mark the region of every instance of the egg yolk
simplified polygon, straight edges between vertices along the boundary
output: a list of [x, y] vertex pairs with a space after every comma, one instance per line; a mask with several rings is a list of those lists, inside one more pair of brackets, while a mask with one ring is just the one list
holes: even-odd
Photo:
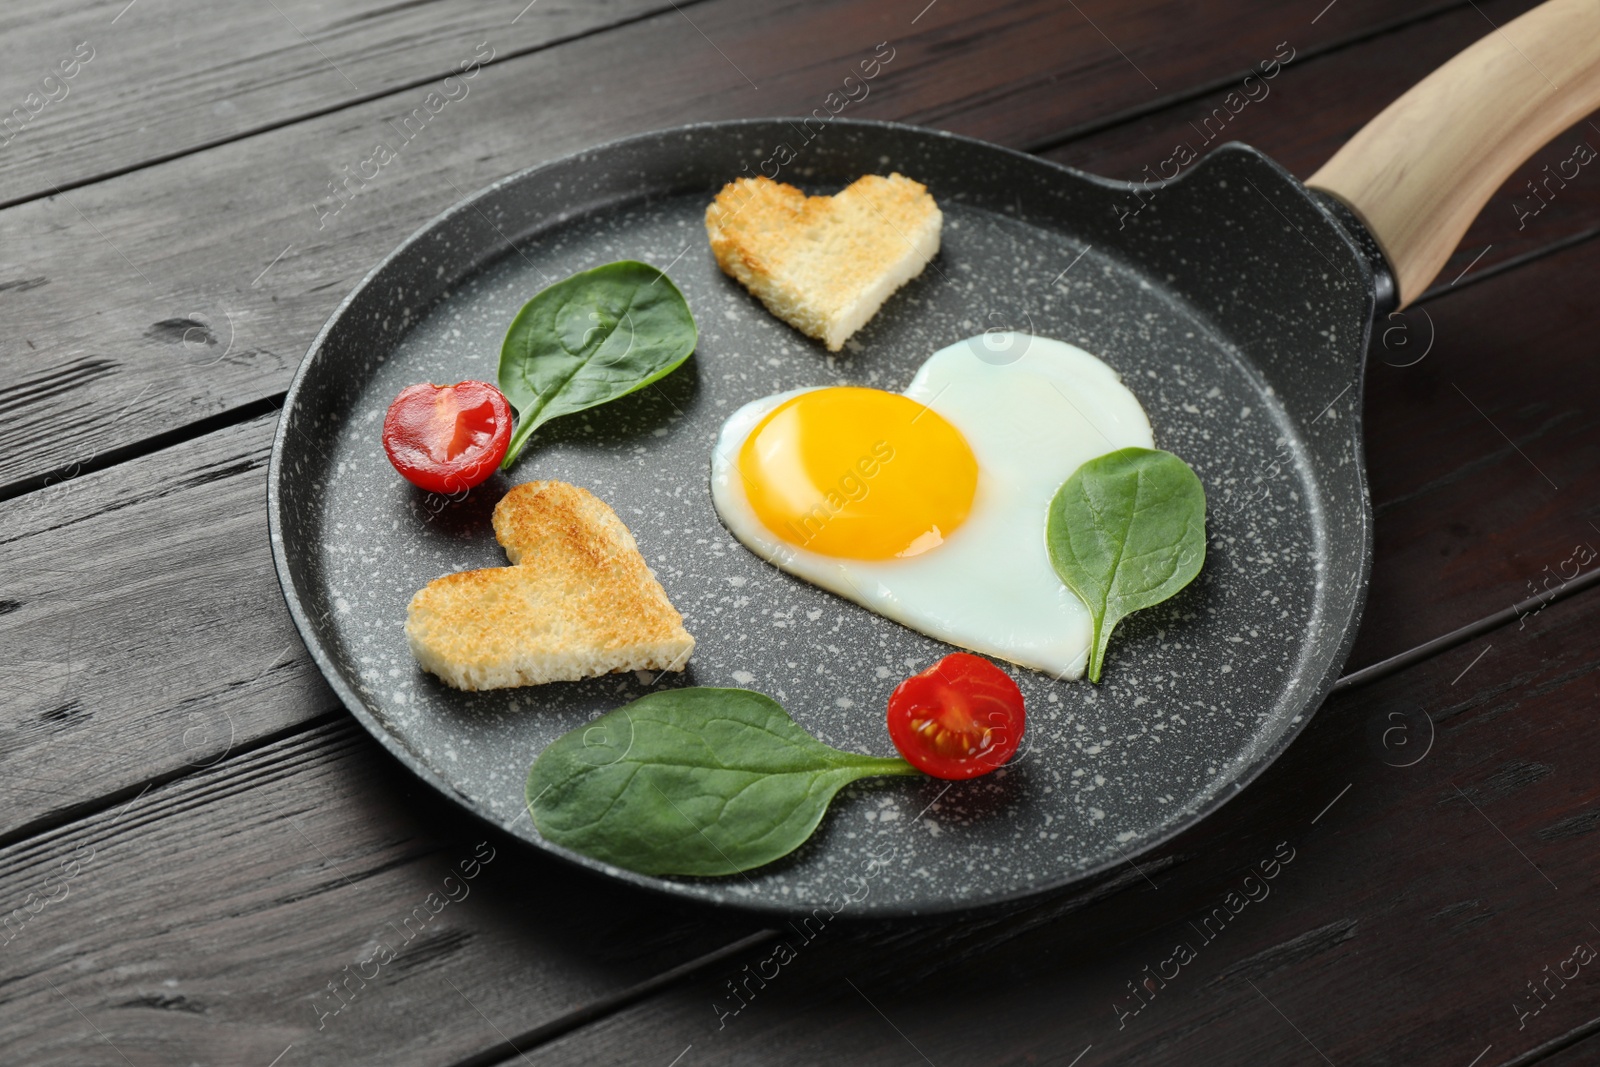
[[977, 462], [966, 440], [949, 422], [923, 404], [897, 393], [858, 387], [833, 387], [802, 393], [778, 405], [752, 431], [741, 446], [738, 464], [747, 498], [762, 523], [781, 540], [823, 555], [864, 561], [914, 556], [937, 546], [967, 519], [977, 486]]

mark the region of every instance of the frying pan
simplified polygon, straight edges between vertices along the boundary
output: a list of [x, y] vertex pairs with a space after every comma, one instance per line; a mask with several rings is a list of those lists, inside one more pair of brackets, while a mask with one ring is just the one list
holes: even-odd
[[[1600, 103], [1600, 18], [1593, 0], [1554, 0], [1483, 38], [1380, 114], [1304, 185], [1252, 148], [1227, 144], [1159, 186], [1105, 181], [992, 145], [908, 126], [815, 117], [696, 125], [622, 140], [509, 177], [444, 212], [395, 250], [348, 296], [316, 338], [289, 391], [270, 462], [269, 510], [274, 558], [291, 613], [314, 658], [352, 714], [402, 763], [467, 812], [568, 860], [657, 892], [798, 916], [950, 912], [1054, 889], [1123, 867], [1223, 804], [1286, 748], [1330, 689], [1348, 652], [1365, 598], [1372, 529], [1358, 426], [1363, 365], [1373, 317], [1417, 299], [1495, 188], [1542, 144]], [[527, 767], [550, 740], [657, 686], [742, 685], [774, 694], [812, 733], [843, 749], [888, 754], [881, 708], [895, 683], [949, 649], [769, 567], [719, 526], [706, 486], [711, 449], [723, 420], [749, 399], [839, 381], [902, 389], [929, 353], [970, 336], [973, 355], [1001, 373], [1014, 354], [984, 346], [996, 328], [1062, 338], [1098, 354], [1119, 371], [1149, 412], [1159, 445], [1188, 459], [1208, 491], [1207, 568], [1182, 594], [1120, 626], [1101, 686], [1013, 670], [1031, 709], [1024, 751], [999, 773], [961, 784], [903, 778], [850, 787], [809, 843], [777, 863], [727, 879], [651, 878], [609, 867], [543, 842], [528, 820], [521, 789]], [[534, 291], [567, 273], [625, 257], [667, 268], [701, 323], [696, 356], [654, 387], [543, 429], [512, 478], [560, 478], [591, 488], [627, 522], [699, 645], [684, 675], [622, 676], [476, 695], [449, 690], [415, 668], [401, 630], [410, 593], [441, 573], [505, 563], [487, 528], [489, 511], [514, 480], [499, 475], [460, 501], [427, 497], [402, 483], [384, 460], [377, 433], [385, 407], [405, 384], [489, 376], [508, 320]], [[717, 269], [704, 242], [703, 207], [727, 179], [761, 169], [820, 193], [867, 173], [903, 172], [926, 183], [947, 215], [942, 254], [835, 358], [775, 320]]]

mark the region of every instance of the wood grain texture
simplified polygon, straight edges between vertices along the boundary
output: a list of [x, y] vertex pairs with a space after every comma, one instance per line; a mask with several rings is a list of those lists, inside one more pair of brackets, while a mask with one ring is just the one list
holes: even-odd
[[[927, 122], [1011, 144], [1024, 144], [1215, 82], [1219, 71], [1250, 68], [1288, 35], [1306, 50], [1435, 5], [1345, 0], [1317, 24], [1263, 0], [1228, 0], [1201, 10], [1173, 5], [1085, 10], [1037, 0], [981, 10], [941, 3], [918, 19], [886, 1], [754, 4], [713, 0], [694, 9], [694, 23], [676, 12], [481, 70], [466, 97], [442, 107], [341, 211], [329, 183], [356, 171], [433, 90], [420, 87], [0, 213], [0, 311], [10, 327], [0, 349], [0, 487], [41, 478], [82, 458], [282, 392], [315, 331], [358, 279], [402, 238], [459, 197], [504, 174], [611, 137], [701, 119], [809, 112], [882, 40], [897, 50], [867, 98], [844, 114]], [[85, 417], [64, 427], [53, 413], [64, 401]]]
[[[1212, 93], [1052, 148], [1044, 156], [1085, 171], [1133, 181], [1148, 181], [1183, 145], [1199, 154], [1217, 143], [1238, 139], [1259, 148], [1302, 179], [1328, 160], [1358, 127], [1431, 71], [1480, 37], [1489, 24], [1509, 21], [1530, 7], [1528, 0], [1493, 0], [1473, 7], [1456, 8], [1353, 47], [1318, 56], [1299, 57], [1262, 88], [1259, 79], [1246, 87], [1239, 81]], [[1441, 273], [1435, 293], [1538, 254], [1575, 236], [1600, 232], [1600, 168], [1574, 163], [1581, 144], [1600, 152], [1600, 134], [1587, 120], [1578, 123], [1520, 167], [1492, 196]], [[1576, 169], [1576, 179], [1560, 178]]]
[[1600, 564], [1583, 560], [1600, 541], [1600, 378], [1592, 370], [1594, 347], [1590, 280], [1600, 268], [1600, 242], [1591, 240], [1477, 284], [1447, 293], [1388, 322], [1385, 328], [1409, 331], [1408, 345], [1377, 335], [1366, 386], [1364, 427], [1375, 516], [1375, 563], [1370, 596], [1350, 668], [1384, 659], [1427, 626], [1442, 634], [1444, 617], [1466, 622], [1555, 588]]
[[672, 7], [660, 0], [541, 0], [536, 4], [432, 0], [428, 3], [275, 1], [269, 4], [108, 0], [63, 4], [29, 0], [7, 5], [0, 19], [0, 114], [11, 121], [0, 125], [0, 203], [12, 203], [261, 130], [456, 72], [488, 40], [499, 57], [541, 48]]
[[[1376, 238], [1395, 272], [1401, 307], [1416, 300], [1435, 278], [1494, 191], [1550, 140], [1600, 107], [1600, 7], [1590, 0], [1547, 0], [1537, 8], [1486, 34], [1383, 110], [1307, 180], [1307, 186], [1329, 192], [1352, 208]], [[1582, 162], [1593, 162], [1600, 155], [1591, 151]]]
[[339, 706], [295, 633], [277, 586], [266, 529], [265, 473], [275, 419], [269, 416], [120, 467], [60, 483], [0, 506], [0, 640], [8, 652], [0, 668], [0, 762], [4, 767], [5, 816], [0, 821], [0, 838], [146, 782], [212, 764], [229, 751]]
[[265, 1066], [294, 1045], [284, 1064], [453, 1063], [582, 1008], [736, 939], [759, 925], [725, 915], [683, 912], [532, 854], [502, 836], [448, 812], [351, 722], [340, 720], [156, 788], [64, 829], [4, 850], [0, 865], [0, 1016], [7, 1063], [37, 1065], [223, 1063]]
[[[664, 1062], [692, 1043], [695, 1063], [1072, 1063], [1149, 1063], [1467, 1063], [1492, 1044], [1481, 1065], [1501, 1064], [1600, 1015], [1600, 958], [1539, 1005], [1526, 985], [1571, 957], [1576, 943], [1600, 946], [1591, 901], [1600, 884], [1594, 860], [1600, 789], [1591, 771], [1600, 741], [1586, 726], [1600, 686], [1593, 632], [1600, 623], [1600, 597], [1585, 596], [1548, 610], [1536, 631], [1492, 634], [1493, 650], [1452, 686], [1484, 646], [1466, 646], [1362, 692], [1335, 699], [1281, 760], [1227, 809], [1117, 881], [1118, 892], [1047, 901], [1006, 915], [924, 928], [848, 926], [848, 910], [817, 931], [782, 931], [795, 953], [791, 963], [771, 964], [776, 948], [750, 950], [698, 980], [541, 1049], [541, 1063]], [[1168, 964], [1180, 942], [1193, 950], [1187, 965]], [[1429, 728], [1421, 710], [1432, 716], [1436, 739], [1418, 763]], [[1151, 981], [1138, 999], [1131, 986]]]

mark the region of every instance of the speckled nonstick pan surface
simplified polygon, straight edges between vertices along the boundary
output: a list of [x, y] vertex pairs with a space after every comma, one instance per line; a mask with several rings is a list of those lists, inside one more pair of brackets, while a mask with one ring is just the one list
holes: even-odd
[[[316, 338], [292, 385], [275, 442], [269, 480], [272, 549], [299, 632], [344, 704], [385, 747], [444, 797], [534, 845], [656, 892], [772, 911], [898, 915], [948, 912], [1059, 888], [1127, 863], [1222, 805], [1290, 743], [1327, 693], [1348, 652], [1366, 590], [1372, 540], [1359, 431], [1362, 362], [1374, 303], [1374, 271], [1341, 226], [1289, 175], [1250, 148], [1226, 146], [1159, 191], [1107, 182], [981, 142], [903, 126], [835, 120], [778, 177], [814, 192], [832, 192], [864, 173], [899, 171], [926, 183], [946, 214], [942, 253], [835, 357], [777, 320], [716, 267], [704, 237], [703, 208], [722, 183], [801, 139], [787, 121], [764, 120], [685, 127], [613, 143], [509, 177], [452, 208], [405, 242], [357, 287]], [[607, 867], [543, 842], [526, 815], [522, 788], [529, 764], [553, 738], [659, 686], [746, 686], [774, 695], [811, 732], [838, 748], [892, 755], [882, 710], [893, 686], [951, 649], [774, 569], [743, 548], [718, 522], [707, 485], [711, 450], [723, 420], [746, 401], [796, 387], [850, 382], [900, 390], [934, 350], [990, 329], [1010, 328], [1078, 343], [1117, 369], [1148, 411], [1158, 446], [1185, 457], [1209, 496], [1207, 566], [1184, 593], [1121, 624], [1099, 687], [1012, 668], [1030, 710], [1023, 750], [1005, 770], [970, 782], [900, 779], [862, 782], [842, 792], [816, 836], [787, 858], [742, 876], [711, 879], [645, 877]], [[407, 601], [426, 581], [455, 570], [505, 564], [488, 522], [493, 505], [513, 483], [551, 477], [590, 488], [624, 519], [698, 643], [688, 671], [649, 680], [632, 675], [487, 693], [458, 693], [418, 670], [402, 633]], [[494, 378], [500, 342], [514, 312], [538, 289], [575, 271], [627, 257], [668, 269], [701, 327], [695, 356], [656, 386], [542, 429], [517, 466], [454, 504], [426, 496], [398, 478], [380, 448], [381, 416], [405, 384]]]

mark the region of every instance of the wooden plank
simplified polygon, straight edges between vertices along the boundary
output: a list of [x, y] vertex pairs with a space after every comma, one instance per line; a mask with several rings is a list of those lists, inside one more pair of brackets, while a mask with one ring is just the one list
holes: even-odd
[[1119, 881], [1120, 891], [1048, 901], [1007, 914], [914, 929], [848, 927], [848, 912], [803, 931], [783, 930], [792, 958], [767, 945], [708, 970], [700, 979], [540, 1050], [541, 1063], [665, 1062], [691, 1044], [696, 1064], [737, 1063], [1114, 1063], [1456, 1063], [1503, 1064], [1600, 1016], [1600, 956], [1536, 999], [1528, 984], [1571, 962], [1575, 944], [1600, 947], [1589, 902], [1600, 883], [1594, 859], [1600, 789], [1591, 773], [1600, 745], [1590, 723], [1599, 659], [1600, 596], [1587, 595], [1548, 610], [1537, 633], [1506, 629], [1489, 637], [1495, 650], [1472, 666], [1485, 644], [1466, 647], [1330, 704], [1283, 759], [1222, 813]]
[[295, 633], [279, 592], [269, 548], [265, 512], [265, 470], [275, 418], [265, 417], [130, 464], [55, 485], [0, 506], [0, 641], [8, 651], [0, 670], [0, 757], [5, 768], [6, 814], [0, 822], [0, 839], [12, 837], [35, 821], [57, 819], [104, 796], [218, 761], [229, 751], [339, 706]]
[[[375, 143], [396, 139], [396, 123], [429, 97], [424, 86], [0, 213], [0, 310], [10, 327], [0, 349], [0, 401], [10, 415], [0, 433], [0, 487], [35, 483], [54, 469], [281, 392], [315, 331], [354, 282], [415, 227], [463, 194], [509, 172], [610, 137], [700, 119], [812, 111], [881, 42], [892, 38], [895, 54], [853, 116], [920, 120], [1018, 145], [1209, 83], [1222, 71], [1269, 58], [1286, 35], [1307, 51], [1432, 5], [1345, 0], [1316, 25], [1263, 0], [1230, 0], [1191, 12], [1168, 5], [1064, 6], [1045, 0], [1026, 0], [998, 9], [939, 4], [918, 19], [886, 1], [772, 5], [710, 0], [689, 19], [677, 12], [482, 69], [466, 98], [444, 105], [375, 176], [335, 215], [328, 183], [373, 157]], [[65, 401], [82, 416], [64, 424], [57, 414]], [[597, 80], [597, 71], [628, 75]]]
[[[13, 72], [14, 100], [1, 101], [12, 125], [0, 129], [0, 204], [8, 204], [184, 153], [449, 74], [460, 61], [491, 53], [502, 60], [673, 8], [656, 0], [487, 5], [451, 0], [405, 5], [356, 0], [333, 4], [286, 0], [275, 5], [218, 7], [191, 0], [138, 8], [122, 0], [65, 6], [32, 1], [10, 9], [0, 24], [0, 68]], [[1122, 70], [1101, 72], [1127, 81], [1142, 101], [1151, 89], [1137, 71], [1170, 66], [1152, 26], [1183, 36], [1216, 29], [1231, 13], [1165, 9], [1135, 4], [1123, 11], [1096, 11], [1096, 22], [1128, 47]], [[951, 113], [987, 125], [1014, 120], [1017, 111], [1006, 101], [1022, 87], [990, 64], [965, 74], [987, 101], [980, 114]], [[959, 14], [927, 10], [915, 18], [942, 48], [973, 33]], [[1362, 9], [1332, 13], [1322, 28], [1332, 34], [1364, 32], [1378, 8]], [[1050, 35], [1089, 30], [1086, 19], [1068, 20], [1022, 10], [1016, 18]], [[174, 41], [193, 62], [172, 63]], [[1064, 42], [1044, 39], [1036, 45], [1044, 54]], [[1233, 54], [1222, 65], [1247, 66], [1249, 61]], [[938, 109], [920, 121], [938, 121]]]
[[120, 0], [67, 4], [26, 0], [8, 5], [0, 20], [0, 70], [6, 71], [0, 112], [0, 203], [13, 203], [197, 149], [457, 72], [462, 61], [471, 65], [544, 47], [672, 7], [660, 0], [596, 0], [588, 3], [482, 4], [461, 0], [432, 0], [425, 4], [397, 4], [383, 0], [276, 0], [269, 4], [218, 4], [195, 0], [135, 4]]
[[[1599, 565], [1589, 553], [1600, 546], [1594, 502], [1600, 494], [1600, 381], [1592, 371], [1593, 327], [1586, 282], [1600, 266], [1600, 242], [1591, 241], [1463, 289], [1452, 290], [1396, 323], [1412, 328], [1417, 344], [1408, 349], [1376, 347], [1366, 386], [1365, 436], [1376, 516], [1374, 582], [1351, 668], [1384, 659], [1427, 629], [1436, 634], [1560, 586]], [[1436, 338], [1432, 352], [1413, 366], [1390, 366], [1419, 352], [1430, 328]]]
[[741, 937], [759, 924], [722, 913], [687, 913], [546, 859], [443, 808], [351, 722], [341, 720], [218, 764], [65, 828], [1, 852], [0, 1040], [8, 1062], [40, 1065], [217, 1063], [248, 1064], [451, 1063], [537, 1026], [559, 1026], [563, 1018]]
[[[1296, 61], [1270, 80], [1239, 81], [1203, 98], [1183, 102], [1091, 136], [1076, 138], [1045, 153], [1047, 157], [1096, 174], [1144, 182], [1179, 169], [1171, 161], [1181, 145], [1201, 154], [1218, 143], [1239, 139], [1258, 147], [1303, 179], [1317, 169], [1361, 126], [1428, 73], [1479, 38], [1530, 7], [1524, 0], [1498, 0], [1471, 7], [1448, 10], [1359, 46]], [[1600, 125], [1587, 119], [1560, 136], [1515, 173], [1493, 197], [1440, 276], [1435, 292], [1536, 253], [1577, 234], [1600, 232]]]

